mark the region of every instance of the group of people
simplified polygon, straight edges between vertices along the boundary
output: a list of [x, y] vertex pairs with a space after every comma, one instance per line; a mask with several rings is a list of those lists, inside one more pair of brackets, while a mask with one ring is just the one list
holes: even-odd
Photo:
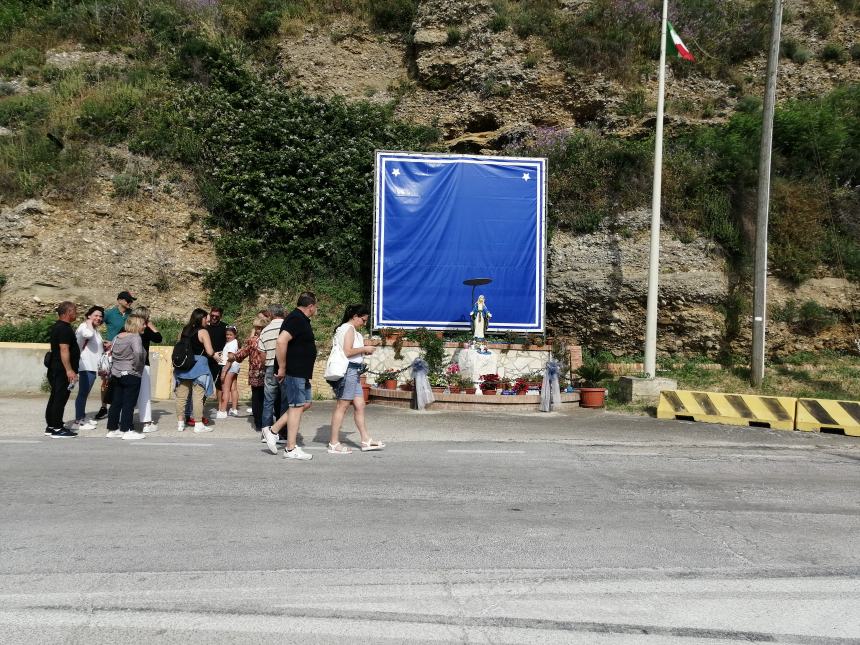
[[[162, 336], [151, 319], [149, 309], [141, 306], [131, 308], [136, 299], [127, 290], [118, 293], [116, 305], [106, 310], [100, 304], [90, 307], [76, 330], [71, 326], [78, 316], [77, 305], [69, 301], [61, 302], [57, 309], [58, 318], [50, 331], [50, 351], [45, 361], [50, 394], [45, 413], [46, 423], [45, 434], [57, 438], [75, 438], [80, 430], [96, 430], [96, 420], [107, 418], [107, 437], [134, 440], [158, 429], [152, 418], [149, 346], [163, 341]], [[101, 378], [101, 407], [91, 420], [86, 417], [86, 402], [95, 384]], [[64, 425], [63, 417], [66, 404], [76, 385], [79, 389], [75, 401], [75, 419], [71, 426]], [[139, 433], [134, 431], [133, 419], [137, 407], [142, 428]], [[103, 323], [106, 327], [105, 336], [99, 331]]]
[[[240, 346], [237, 329], [223, 322], [221, 308], [194, 309], [179, 338], [193, 353], [193, 365], [173, 370], [177, 428], [181, 432], [189, 424], [196, 434], [213, 430], [204, 415], [205, 399], [217, 396], [217, 419], [238, 416], [238, 380], [241, 363], [247, 358], [253, 422], [271, 454], [279, 454], [278, 443], [284, 443], [284, 458], [307, 461], [313, 457], [296, 444], [303, 414], [312, 405], [311, 383], [318, 349], [310, 319], [318, 313], [315, 294], [303, 291], [289, 315], [280, 304], [273, 304], [257, 314], [252, 323], [253, 330]], [[149, 345], [163, 340], [145, 307], [131, 307], [135, 299], [127, 290], [118, 294], [116, 306], [106, 310], [100, 306], [91, 306], [76, 331], [71, 326], [78, 316], [76, 304], [64, 301], [57, 308], [58, 318], [51, 331], [51, 353], [47, 361], [50, 395], [46, 410], [46, 433], [54, 437], [75, 437], [79, 431], [96, 429], [95, 420], [107, 417], [107, 436], [134, 440], [158, 429], [152, 420]], [[332, 414], [329, 454], [347, 455], [353, 451], [340, 441], [340, 432], [346, 412], [352, 406], [362, 452], [380, 450], [386, 445], [371, 438], [366, 429], [363, 395], [359, 379], [365, 357], [375, 351], [373, 346], [365, 346], [360, 329], [368, 324], [369, 310], [365, 305], [350, 305], [334, 334], [332, 351], [342, 352], [349, 361], [343, 377], [331, 382], [337, 401]], [[102, 406], [93, 419], [86, 418], [85, 403], [98, 377], [102, 377]], [[76, 383], [79, 387], [75, 405], [75, 422], [69, 427], [63, 425], [64, 408]], [[141, 430], [134, 429], [134, 408], [138, 408]], [[106, 338], [98, 331], [104, 321], [107, 327]]]

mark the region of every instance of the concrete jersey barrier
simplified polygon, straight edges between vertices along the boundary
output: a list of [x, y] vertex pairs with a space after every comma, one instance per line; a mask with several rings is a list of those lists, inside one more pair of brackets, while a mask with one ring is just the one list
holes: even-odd
[[663, 419], [683, 419], [722, 424], [763, 427], [785, 430], [795, 430], [796, 399], [792, 397], [777, 397], [746, 394], [733, 394], [682, 390], [672, 391], [661, 391], [656, 417]]

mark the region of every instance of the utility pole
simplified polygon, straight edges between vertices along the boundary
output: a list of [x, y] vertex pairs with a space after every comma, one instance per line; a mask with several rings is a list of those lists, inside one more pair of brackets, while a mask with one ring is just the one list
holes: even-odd
[[764, 375], [767, 304], [766, 292], [767, 284], [768, 217], [769, 207], [772, 141], [780, 41], [781, 22], [784, 0], [774, 0], [772, 14], [771, 40], [768, 60], [766, 85], [763, 109], [763, 118], [758, 177], [758, 198], [755, 243], [754, 287], [752, 353], [751, 362], [751, 383], [755, 388], [761, 386]]

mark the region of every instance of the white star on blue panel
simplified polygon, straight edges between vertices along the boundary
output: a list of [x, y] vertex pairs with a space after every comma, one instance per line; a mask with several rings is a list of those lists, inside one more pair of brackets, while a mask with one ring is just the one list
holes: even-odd
[[525, 181], [529, 181], [530, 177], [530, 173], [527, 173], [527, 172], [523, 174], [522, 179]]
[[392, 171], [392, 175], [395, 177], [399, 176], [400, 175], [400, 171], [399, 168], [394, 168]]

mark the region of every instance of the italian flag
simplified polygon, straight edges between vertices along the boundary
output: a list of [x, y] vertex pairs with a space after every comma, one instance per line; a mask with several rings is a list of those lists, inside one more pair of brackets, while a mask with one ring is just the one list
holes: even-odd
[[668, 38], [669, 44], [673, 45], [677, 51], [678, 58], [682, 58], [691, 62], [695, 62], [695, 59], [683, 42], [680, 37], [674, 29], [671, 23], [668, 23]]

